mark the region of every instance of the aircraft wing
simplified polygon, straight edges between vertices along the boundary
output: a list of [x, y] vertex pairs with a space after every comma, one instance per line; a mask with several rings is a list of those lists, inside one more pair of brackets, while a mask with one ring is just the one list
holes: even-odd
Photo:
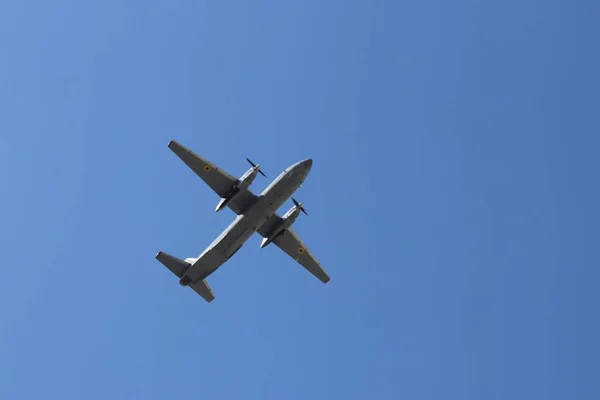
[[301, 265], [312, 274], [324, 283], [327, 283], [330, 279], [330, 277], [320, 264], [314, 257], [310, 251], [300, 239], [295, 231], [291, 227], [283, 231], [285, 232], [272, 241], [282, 250]]
[[[168, 147], [213, 190], [216, 194], [222, 198], [226, 197], [238, 179], [214, 164], [173, 140], [169, 143]], [[255, 202], [258, 197], [249, 190], [243, 190], [228, 203], [228, 207], [238, 215], [242, 213], [247, 207]]]

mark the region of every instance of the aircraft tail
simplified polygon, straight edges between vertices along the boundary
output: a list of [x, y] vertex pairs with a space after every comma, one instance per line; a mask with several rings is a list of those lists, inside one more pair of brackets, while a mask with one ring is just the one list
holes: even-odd
[[[182, 260], [165, 252], [159, 251], [155, 258], [160, 262], [179, 278], [182, 278], [187, 270], [193, 263], [196, 259], [189, 258], [185, 260]], [[205, 279], [193, 282], [188, 285], [207, 302], [211, 302], [215, 297], [210, 287]]]
[[160, 262], [179, 278], [183, 276], [191, 264], [167, 253], [159, 251], [155, 258]]
[[206, 301], [210, 303], [215, 297], [206, 279], [202, 279], [204, 280], [199, 280], [190, 284], [190, 287]]

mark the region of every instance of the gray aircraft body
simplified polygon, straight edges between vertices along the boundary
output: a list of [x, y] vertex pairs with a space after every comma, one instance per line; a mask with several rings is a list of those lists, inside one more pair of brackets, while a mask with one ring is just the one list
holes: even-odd
[[331, 279], [291, 227], [301, 211], [306, 213], [302, 205], [292, 198], [294, 206], [281, 217], [276, 212], [303, 183], [311, 170], [312, 160], [308, 159], [295, 163], [286, 169], [259, 195], [254, 194], [249, 187], [259, 173], [263, 174], [259, 166], [249, 161], [252, 167], [238, 179], [175, 141], [171, 141], [168, 147], [202, 179], [221, 198], [216, 207], [217, 212], [228, 206], [238, 217], [196, 258], [187, 258], [183, 260], [161, 251], [157, 253], [156, 258], [179, 278], [180, 285], [190, 287], [208, 302], [216, 298], [205, 279], [232, 257], [254, 233], [258, 232], [263, 238], [260, 247], [273, 243], [325, 284]]

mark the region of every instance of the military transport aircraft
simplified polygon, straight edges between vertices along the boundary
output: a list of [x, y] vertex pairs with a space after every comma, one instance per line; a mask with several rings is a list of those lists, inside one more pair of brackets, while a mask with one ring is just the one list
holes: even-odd
[[254, 194], [249, 187], [259, 173], [266, 177], [258, 165], [247, 159], [252, 166], [238, 179], [175, 141], [171, 141], [168, 147], [202, 179], [221, 199], [218, 203], [215, 211], [219, 211], [227, 206], [238, 216], [206, 249], [199, 257], [182, 260], [162, 251], [157, 253], [156, 258], [179, 278], [180, 285], [190, 287], [209, 303], [216, 297], [205, 279], [234, 255], [256, 231], [263, 237], [260, 247], [263, 248], [272, 242], [325, 284], [329, 281], [330, 277], [300, 239], [291, 226], [298, 217], [300, 212], [306, 213], [303, 205], [292, 198], [294, 206], [281, 217], [276, 213], [277, 209], [286, 202], [305, 180], [312, 167], [312, 160], [308, 159], [295, 163], [286, 169], [259, 195]]

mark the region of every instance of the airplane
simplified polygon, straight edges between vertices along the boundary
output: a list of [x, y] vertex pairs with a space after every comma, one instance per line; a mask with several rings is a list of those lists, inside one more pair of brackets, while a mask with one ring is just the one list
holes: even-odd
[[[158, 252], [155, 258], [179, 278], [180, 286], [190, 287], [207, 302], [213, 301], [215, 297], [206, 279], [234, 255], [256, 231], [263, 237], [260, 248], [273, 243], [322, 282], [327, 283], [331, 278], [291, 227], [301, 212], [307, 215], [302, 203], [297, 202], [292, 196], [305, 180], [312, 167], [312, 159], [306, 159], [289, 166], [258, 195], [254, 194], [249, 188], [258, 173], [266, 177], [258, 165], [247, 159], [251, 167], [238, 179], [206, 159], [196, 154], [173, 139], [167, 146], [221, 198], [214, 211], [218, 212], [227, 207], [237, 215], [233, 222], [196, 258], [187, 258], [182, 260], [163, 251]], [[295, 205], [281, 217], [276, 211], [291, 197]]]

